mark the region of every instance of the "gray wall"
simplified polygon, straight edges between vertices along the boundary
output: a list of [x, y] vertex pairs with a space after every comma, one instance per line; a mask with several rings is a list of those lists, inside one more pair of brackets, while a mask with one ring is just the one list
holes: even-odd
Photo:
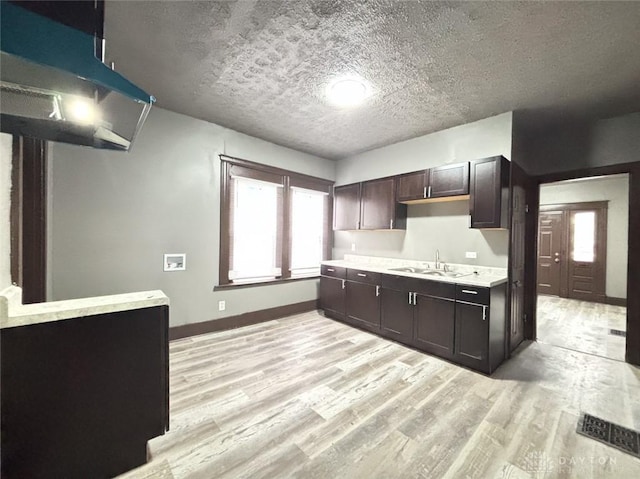
[[540, 205], [596, 201], [608, 201], [607, 225], [606, 296], [620, 298], [627, 298], [627, 274], [628, 230], [629, 188], [629, 177], [625, 174], [584, 180], [543, 184], [540, 188]]
[[[282, 284], [216, 292], [211, 291], [218, 281], [219, 237], [219, 154], [223, 153], [328, 179], [335, 179], [335, 163], [282, 147], [223, 128], [217, 125], [156, 108], [151, 113], [131, 152], [127, 154], [56, 143], [51, 144], [50, 169], [51, 173], [49, 233], [50, 269], [50, 300], [56, 300], [155, 289], [162, 289], [171, 299], [171, 326], [209, 320], [289, 304], [316, 299], [318, 283], [315, 279]], [[163, 253], [187, 253], [187, 271], [162, 272]], [[226, 311], [218, 312], [218, 300], [226, 300]]]
[[[442, 259], [447, 262], [502, 267], [507, 267], [508, 231], [482, 231], [469, 228], [469, 201], [456, 202], [408, 206], [407, 232], [334, 232], [333, 258], [340, 259], [346, 253], [352, 253], [351, 245], [355, 244], [355, 253], [376, 256], [388, 256], [412, 259], [433, 260], [436, 248], [440, 251]], [[366, 152], [341, 161], [337, 163], [336, 184], [345, 184], [424, 169], [429, 167], [499, 155], [511, 159], [512, 113], [508, 112], [500, 115]], [[474, 251], [478, 253], [477, 260], [465, 259], [465, 251]]]
[[0, 133], [0, 291], [11, 285], [10, 254], [11, 256], [10, 237], [10, 203], [11, 181], [12, 155], [12, 136], [4, 133]]
[[538, 175], [619, 164], [640, 161], [640, 112], [602, 120], [590, 124], [574, 125], [534, 134], [523, 133], [524, 126], [520, 120], [523, 116], [514, 113], [514, 131], [519, 133], [518, 143], [523, 142], [523, 155], [514, 156], [514, 161], [520, 162], [529, 174]]

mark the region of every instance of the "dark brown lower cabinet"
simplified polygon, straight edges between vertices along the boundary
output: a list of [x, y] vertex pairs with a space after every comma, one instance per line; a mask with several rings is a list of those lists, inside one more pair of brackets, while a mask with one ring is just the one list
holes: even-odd
[[379, 291], [380, 287], [377, 285], [352, 281], [346, 281], [346, 311], [347, 321], [359, 327], [374, 331], [380, 331], [380, 310]]
[[104, 314], [3, 329], [1, 336], [1, 474], [2, 478], [106, 478], [116, 476], [145, 463], [147, 458], [147, 440], [165, 433], [169, 425], [168, 347], [168, 305]]
[[450, 299], [440, 298], [416, 294], [415, 327], [415, 342], [416, 346], [423, 350], [445, 358], [450, 358], [453, 356], [454, 344], [454, 329], [455, 303], [454, 299]]
[[[416, 279], [404, 276], [372, 273], [362, 270], [352, 270], [336, 271], [323, 270], [320, 285], [320, 303], [326, 315], [346, 322], [459, 364], [488, 374], [492, 373], [505, 358], [506, 283], [491, 288], [487, 288], [429, 280]], [[347, 279], [342, 279], [323, 276], [334, 274]]]
[[410, 292], [396, 290], [383, 287], [380, 291], [381, 307], [381, 330], [382, 334], [388, 337], [404, 343], [409, 343], [412, 341], [414, 320], [414, 307], [411, 301], [412, 297]]
[[455, 321], [456, 325], [455, 346], [455, 353], [459, 361], [474, 368], [482, 367], [487, 360], [488, 350], [487, 338], [488, 334], [487, 306], [483, 305], [457, 302], [455, 305]]
[[320, 306], [325, 312], [325, 314], [339, 320], [344, 320], [345, 316], [345, 293], [346, 281], [342, 279], [324, 276], [321, 276], [320, 281]]
[[[461, 285], [457, 285], [455, 309], [455, 321], [454, 360], [460, 364], [490, 374], [501, 364], [505, 357], [506, 331], [505, 325], [506, 303], [506, 283], [490, 289]], [[478, 299], [469, 302], [469, 297]]]

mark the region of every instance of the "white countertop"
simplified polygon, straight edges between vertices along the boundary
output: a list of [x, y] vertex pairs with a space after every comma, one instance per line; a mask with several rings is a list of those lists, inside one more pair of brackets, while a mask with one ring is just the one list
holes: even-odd
[[385, 274], [409, 277], [419, 279], [484, 287], [492, 287], [508, 281], [507, 268], [499, 268], [469, 265], [454, 264], [446, 263], [452, 271], [463, 273], [465, 276], [450, 277], [398, 271], [394, 271], [393, 268], [409, 267], [424, 268], [427, 264], [431, 270], [436, 268], [433, 262], [401, 259], [352, 255], [346, 255], [343, 260], [322, 261], [323, 265], [362, 270]]
[[23, 305], [21, 301], [22, 292], [20, 287], [12, 286], [0, 292], [0, 329], [29, 325], [74, 318], [144, 308], [169, 304], [169, 298], [160, 290], [140, 292], [76, 299]]

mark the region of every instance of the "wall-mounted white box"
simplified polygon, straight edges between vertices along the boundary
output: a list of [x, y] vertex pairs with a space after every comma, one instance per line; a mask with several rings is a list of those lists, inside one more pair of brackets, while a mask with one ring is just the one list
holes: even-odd
[[163, 269], [165, 271], [182, 271], [186, 270], [186, 254], [181, 253], [179, 254], [164, 254]]
[[477, 252], [466, 252], [465, 255], [466, 258], [471, 259], [476, 259], [477, 257]]

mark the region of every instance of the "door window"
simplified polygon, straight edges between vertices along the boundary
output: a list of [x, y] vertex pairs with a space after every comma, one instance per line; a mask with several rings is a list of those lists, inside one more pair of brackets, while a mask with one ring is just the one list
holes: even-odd
[[582, 262], [587, 262], [592, 263], [595, 259], [596, 233], [596, 215], [595, 211], [582, 211], [573, 213], [573, 229], [571, 250], [573, 261]]

